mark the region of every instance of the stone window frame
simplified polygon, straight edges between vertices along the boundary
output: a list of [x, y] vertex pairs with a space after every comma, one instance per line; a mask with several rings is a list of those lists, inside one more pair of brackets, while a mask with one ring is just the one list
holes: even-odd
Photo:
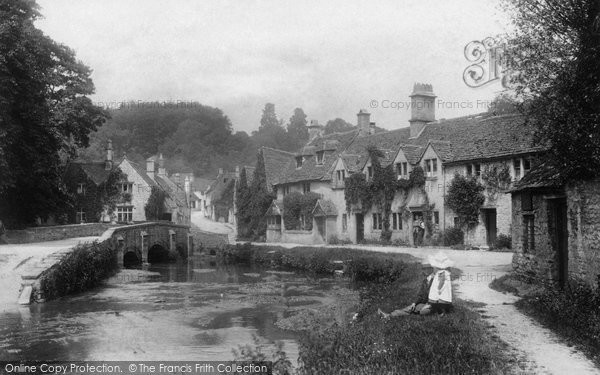
[[523, 221], [523, 229], [522, 238], [523, 252], [528, 253], [535, 250], [535, 215], [532, 213], [524, 213], [522, 217]]
[[403, 230], [402, 213], [398, 212], [394, 212], [396, 213], [392, 213], [392, 230], [396, 230], [398, 231]]
[[373, 213], [372, 216], [372, 230], [375, 231], [379, 231], [383, 229], [383, 218], [381, 213]]

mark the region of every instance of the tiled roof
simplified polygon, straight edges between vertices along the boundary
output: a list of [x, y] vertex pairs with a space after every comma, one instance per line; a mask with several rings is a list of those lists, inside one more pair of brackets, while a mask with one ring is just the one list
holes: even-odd
[[[361, 171], [368, 160], [367, 148], [374, 146], [385, 153], [380, 163], [386, 165], [393, 161], [400, 150], [404, 153], [408, 161], [412, 164], [418, 163], [429, 145], [433, 148], [443, 163], [452, 163], [499, 158], [515, 155], [539, 152], [546, 148], [541, 145], [535, 145], [533, 141], [534, 129], [526, 123], [524, 117], [517, 114], [499, 115], [485, 113], [476, 115], [428, 123], [417, 137], [410, 138], [410, 127], [368, 135], [360, 135], [354, 130], [343, 133], [336, 133], [313, 139], [296, 154], [305, 155], [302, 167], [296, 168], [295, 159], [286, 152], [270, 149], [264, 160], [277, 160], [277, 168], [272, 168], [267, 173], [273, 176], [270, 180], [277, 184], [330, 179], [334, 163], [341, 157], [346, 167], [351, 172]], [[316, 165], [316, 155], [317, 151], [324, 151], [324, 161], [322, 165]]]
[[541, 165], [535, 166], [520, 180], [516, 183], [514, 185], [510, 192], [514, 192], [523, 190], [545, 188], [560, 188], [565, 184], [565, 180], [562, 176], [560, 171], [546, 163], [542, 163]]
[[316, 156], [315, 154], [305, 157], [301, 167], [297, 168], [294, 156], [278, 180], [278, 183], [288, 183], [302, 181], [306, 181], [327, 180], [331, 179], [332, 170], [341, 152], [349, 146], [356, 136], [357, 131], [350, 131], [341, 133], [334, 133], [313, 139], [308, 144], [300, 154], [304, 154], [308, 148], [314, 150], [315, 153], [319, 151], [323, 152], [323, 160], [321, 164], [317, 164]]
[[262, 154], [265, 166], [265, 170], [267, 185], [270, 189], [274, 185], [280, 183], [281, 180], [285, 179], [286, 172], [291, 168], [293, 168], [294, 158], [294, 154], [292, 153], [267, 147], [262, 147]]
[[194, 191], [205, 192], [211, 184], [215, 181], [214, 179], [198, 178], [193, 178], [195, 179], [191, 182], [192, 190]]
[[138, 164], [128, 159], [123, 160], [127, 160], [134, 169], [144, 180], [149, 186], [155, 186], [157, 185], [154, 180], [151, 179], [146, 172], [146, 169], [141, 166]]

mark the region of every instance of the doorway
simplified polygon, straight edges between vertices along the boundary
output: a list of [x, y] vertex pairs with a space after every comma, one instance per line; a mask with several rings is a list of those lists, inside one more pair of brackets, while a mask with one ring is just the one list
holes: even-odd
[[316, 224], [317, 228], [317, 231], [319, 235], [323, 240], [324, 242], [326, 239], [326, 218], [324, 217], [315, 217]]
[[497, 213], [496, 209], [484, 209], [486, 232], [487, 246], [493, 247], [496, 240], [497, 234]]
[[356, 242], [359, 243], [363, 241], [364, 239], [364, 218], [363, 214], [361, 214], [357, 213], [356, 215], [355, 213], [356, 221]]
[[568, 280], [568, 242], [567, 215], [567, 206], [565, 198], [548, 199], [548, 225], [549, 235], [557, 262], [557, 282], [562, 288]]

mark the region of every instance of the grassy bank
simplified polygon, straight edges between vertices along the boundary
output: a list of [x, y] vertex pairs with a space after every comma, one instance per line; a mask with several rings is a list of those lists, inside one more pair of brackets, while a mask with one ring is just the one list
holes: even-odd
[[584, 353], [598, 366], [600, 366], [600, 308], [600, 287], [593, 288], [586, 284], [572, 280], [563, 290], [542, 287], [538, 285], [526, 283], [511, 275], [507, 275], [494, 281], [490, 286], [496, 290], [509, 292], [522, 297], [515, 305], [519, 310], [535, 319], [544, 326], [556, 333], [570, 345], [575, 346]]
[[[477, 313], [466, 303], [458, 301], [453, 313], [442, 316], [412, 316], [393, 318], [388, 321], [380, 319], [376, 313], [378, 307], [388, 311], [409, 305], [416, 297], [424, 272], [428, 271], [414, 257], [404, 254], [389, 254], [341, 248], [330, 249], [303, 247], [290, 249], [262, 246], [239, 245], [226, 247], [219, 255], [226, 262], [252, 262], [279, 269], [300, 270], [324, 274], [332, 273], [336, 266], [333, 260], [345, 260], [346, 275], [352, 279], [360, 291], [360, 303], [357, 307], [358, 319], [343, 325], [334, 325], [326, 328], [314, 327], [315, 333], [304, 335], [300, 342], [299, 367], [293, 371], [287, 367], [279, 352], [278, 357], [273, 359], [282, 365], [279, 374], [293, 373], [300, 374], [370, 374], [393, 373], [428, 374], [505, 374], [516, 368], [516, 361], [505, 353], [505, 344], [494, 337]], [[253, 359], [250, 354], [238, 359]]]
[[101, 243], [96, 242], [81, 244], [77, 246], [61, 261], [51, 268], [41, 277], [40, 284], [41, 291], [45, 299], [51, 299], [88, 290], [99, 285], [104, 280], [114, 274], [118, 270], [117, 251], [109, 245], [109, 240]]

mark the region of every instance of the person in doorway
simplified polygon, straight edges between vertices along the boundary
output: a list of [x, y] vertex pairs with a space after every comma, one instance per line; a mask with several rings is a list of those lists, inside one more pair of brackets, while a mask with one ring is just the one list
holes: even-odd
[[8, 244], [8, 241], [6, 235], [6, 229], [1, 219], [0, 222], [0, 245], [3, 244]]
[[430, 272], [425, 272], [419, 291], [415, 300], [412, 304], [404, 308], [393, 311], [389, 313], [386, 313], [380, 309], [378, 309], [378, 314], [383, 318], [411, 315], [427, 315], [432, 312], [432, 308], [428, 301], [429, 295], [429, 291], [432, 285], [433, 281], [435, 275], [432, 268], [428, 268]]
[[453, 263], [444, 252], [438, 252], [438, 253], [428, 258], [430, 265], [434, 268], [433, 279], [428, 295], [428, 303], [431, 307], [432, 312], [442, 314], [444, 314], [452, 311], [453, 307], [452, 302], [452, 294], [451, 275], [449, 268], [453, 266]]
[[420, 216], [416, 216], [414, 221], [413, 222], [413, 243], [414, 247], [416, 247], [420, 246], [420, 237], [421, 223]]
[[421, 217], [421, 219], [419, 221], [419, 246], [422, 246], [425, 233], [425, 224]]

